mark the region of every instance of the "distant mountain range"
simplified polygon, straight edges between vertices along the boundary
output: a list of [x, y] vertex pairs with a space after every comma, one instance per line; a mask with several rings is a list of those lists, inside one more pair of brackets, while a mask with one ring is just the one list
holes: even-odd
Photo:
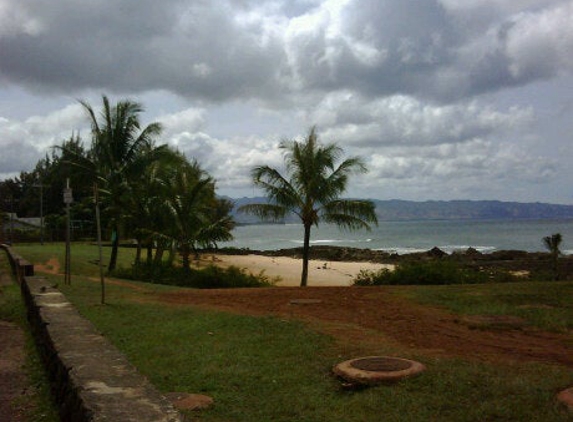
[[[376, 211], [379, 221], [430, 220], [474, 220], [497, 219], [573, 219], [573, 205], [564, 205], [541, 203], [526, 203], [495, 201], [475, 201], [465, 200], [443, 201], [428, 201], [422, 202], [399, 200], [372, 200], [376, 206]], [[236, 204], [233, 213], [236, 221], [240, 224], [256, 224], [261, 222], [257, 217], [235, 212], [237, 208], [246, 204], [266, 202], [264, 197], [246, 198], [230, 199]], [[290, 216], [285, 219], [284, 223], [298, 222], [296, 216]]]

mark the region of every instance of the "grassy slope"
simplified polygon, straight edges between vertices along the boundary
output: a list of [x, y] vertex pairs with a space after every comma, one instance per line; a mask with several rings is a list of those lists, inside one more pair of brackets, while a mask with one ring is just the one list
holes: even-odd
[[[555, 392], [573, 384], [573, 369], [536, 364], [501, 366], [457, 359], [436, 359], [421, 355], [411, 356], [426, 363], [429, 370], [419, 377], [391, 386], [381, 386], [357, 392], [342, 391], [330, 372], [332, 365], [351, 356], [344, 356], [341, 345], [300, 322], [268, 317], [239, 316], [227, 313], [201, 310], [193, 307], [169, 307], [153, 302], [153, 293], [177, 288], [145, 284], [145, 292], [125, 286], [110, 285], [108, 289], [109, 305], [100, 306], [98, 284], [78, 275], [70, 286], [63, 286], [65, 293], [78, 307], [162, 391], [200, 392], [214, 397], [217, 405], [197, 416], [202, 421], [375, 421], [418, 421], [422, 420], [457, 421], [495, 420], [500, 421], [564, 421], [570, 419], [555, 402]], [[407, 295], [471, 313], [476, 310], [470, 298], [484, 298], [473, 302], [478, 307], [487, 302], [489, 297], [501, 297], [514, 304], [539, 303], [540, 297], [525, 294], [530, 283], [522, 283], [513, 294], [512, 285], [457, 286], [408, 288]], [[17, 251], [33, 260], [46, 261], [54, 252], [30, 246]], [[74, 261], [72, 268], [87, 268], [90, 276], [97, 275], [97, 266]], [[74, 260], [87, 258], [91, 252], [81, 253], [73, 249]], [[63, 277], [50, 276], [62, 286]], [[389, 350], [372, 350], [372, 353], [389, 353]], [[128, 258], [123, 249], [119, 257]], [[397, 287], [398, 294], [406, 294]]]
[[[350, 357], [340, 355], [340, 346], [328, 337], [315, 332], [300, 322], [268, 317], [251, 317], [184, 307], [167, 307], [160, 304], [144, 303], [154, 296], [150, 291], [142, 292], [123, 286], [109, 286], [110, 303], [103, 307], [97, 304], [98, 284], [78, 277], [75, 284], [64, 289], [80, 310], [98, 326], [160, 390], [195, 392], [212, 395], [217, 405], [201, 414], [201, 421], [371, 421], [375, 420], [404, 421], [434, 420], [449, 421], [503, 420], [556, 421], [568, 419], [554, 403], [554, 393], [572, 382], [573, 370], [535, 364], [498, 367], [456, 359], [437, 359], [415, 356], [428, 365], [429, 371], [419, 377], [391, 386], [382, 386], [357, 392], [343, 392], [329, 371], [333, 364]], [[152, 286], [153, 291], [166, 291], [174, 288], [163, 286]]]

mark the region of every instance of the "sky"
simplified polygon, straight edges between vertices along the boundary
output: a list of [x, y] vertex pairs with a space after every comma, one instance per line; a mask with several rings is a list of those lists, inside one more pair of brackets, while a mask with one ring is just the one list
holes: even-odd
[[36, 162], [74, 133], [79, 133], [86, 145], [91, 141], [88, 117], [77, 100], [88, 101], [97, 111], [105, 94], [113, 102], [124, 99], [140, 102], [145, 109], [142, 123], [160, 122], [165, 127], [158, 143], [168, 143], [200, 163], [217, 181], [218, 193], [236, 198], [261, 195], [251, 184], [250, 169], [263, 164], [282, 169], [283, 156], [278, 144], [285, 139], [301, 139], [316, 125], [320, 141], [341, 146], [346, 156], [361, 156], [370, 172], [350, 178], [347, 196], [376, 199], [435, 200], [473, 199], [573, 204], [573, 0], [181, 0], [0, 0], [0, 180], [34, 169]]

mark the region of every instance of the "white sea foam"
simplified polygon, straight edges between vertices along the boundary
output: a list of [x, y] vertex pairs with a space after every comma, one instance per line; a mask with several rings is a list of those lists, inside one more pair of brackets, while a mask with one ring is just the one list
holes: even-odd
[[[332, 244], [341, 244], [339, 245], [348, 244], [353, 244], [368, 243], [372, 242], [372, 239], [316, 239], [312, 240], [311, 238], [310, 243], [311, 245]], [[305, 241], [298, 239], [289, 239], [288, 242], [298, 244], [303, 244]]]
[[378, 251], [383, 251], [388, 253], [401, 255], [415, 253], [420, 253], [425, 252], [429, 249], [416, 248], [402, 247], [398, 247], [394, 248], [382, 248], [374, 249]]
[[[310, 245], [317, 244], [330, 244], [339, 243], [340, 241], [341, 240], [331, 239], [317, 239], [315, 240], [310, 240]], [[289, 240], [291, 243], [300, 244], [304, 244], [304, 241], [299, 239], [291, 239]]]

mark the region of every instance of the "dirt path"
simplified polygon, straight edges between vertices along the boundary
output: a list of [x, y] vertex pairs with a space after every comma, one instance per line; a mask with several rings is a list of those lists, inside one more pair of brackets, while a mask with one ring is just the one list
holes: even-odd
[[[536, 361], [573, 366], [573, 335], [550, 333], [533, 330], [475, 330], [461, 324], [455, 316], [444, 311], [416, 304], [396, 297], [383, 288], [353, 287], [309, 287], [305, 288], [283, 287], [282, 288], [179, 291], [160, 295], [158, 299], [168, 304], [187, 305], [200, 305], [234, 312], [261, 315], [274, 315], [316, 320], [329, 324], [338, 324], [335, 335], [350, 341], [373, 343], [379, 335], [381, 342], [390, 337], [401, 345], [429, 355], [467, 357], [490, 361], [508, 360], [523, 361]], [[308, 305], [292, 305], [291, 301], [297, 299], [314, 299], [322, 302]]]
[[[20, 422], [25, 420], [23, 414], [27, 401], [25, 397], [28, 385], [23, 369], [26, 360], [25, 343], [25, 335], [21, 328], [17, 325], [11, 322], [0, 320], [0, 421], [7, 421]], [[2, 296], [2, 288], [13, 283], [11, 277], [0, 269], [0, 306], [4, 305], [4, 300]]]

